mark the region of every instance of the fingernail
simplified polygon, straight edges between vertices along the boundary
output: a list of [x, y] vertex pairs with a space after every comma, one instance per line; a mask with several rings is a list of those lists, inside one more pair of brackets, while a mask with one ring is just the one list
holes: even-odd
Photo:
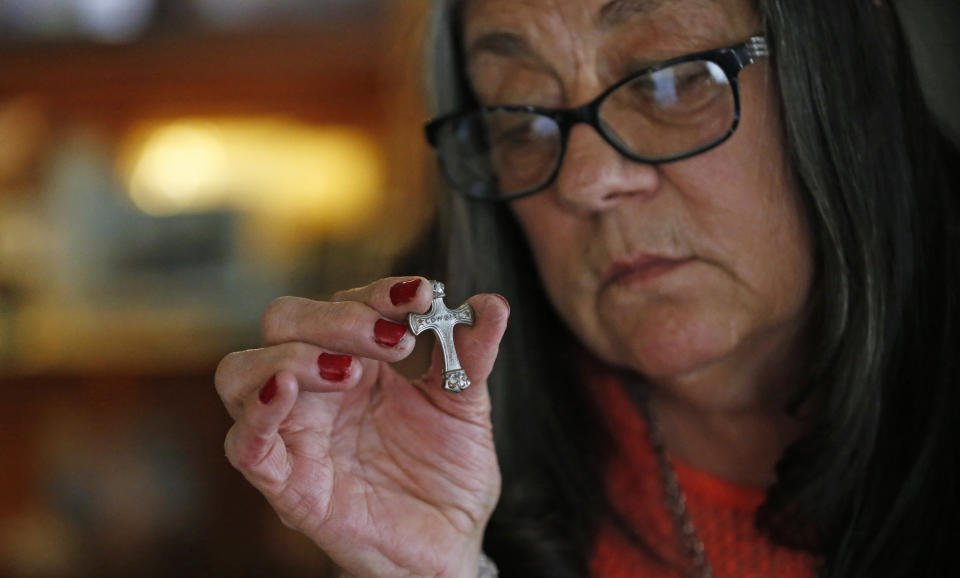
[[376, 343], [385, 347], [395, 347], [401, 340], [406, 332], [406, 328], [402, 325], [383, 319], [379, 319], [375, 324], [374, 330]]
[[260, 390], [259, 397], [260, 402], [265, 405], [270, 403], [275, 396], [278, 390], [277, 382], [275, 377], [271, 377], [265, 386]]
[[322, 353], [318, 358], [318, 365], [321, 377], [326, 380], [337, 382], [342, 381], [348, 376], [350, 367], [352, 362], [352, 357], [348, 355], [337, 355], [326, 353]]
[[506, 298], [499, 294], [493, 294], [501, 300], [506, 307], [509, 315], [510, 312], [510, 305]]
[[421, 283], [421, 279], [414, 279], [397, 283], [390, 288], [390, 298], [393, 305], [401, 305], [409, 302], [414, 298]]

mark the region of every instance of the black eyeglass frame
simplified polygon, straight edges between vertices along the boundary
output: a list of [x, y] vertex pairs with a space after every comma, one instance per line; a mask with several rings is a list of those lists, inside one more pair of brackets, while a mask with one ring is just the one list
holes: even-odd
[[[609, 144], [619, 153], [631, 160], [648, 164], [660, 164], [681, 160], [700, 154], [718, 146], [730, 138], [737, 128], [740, 118], [740, 100], [738, 76], [742, 69], [769, 55], [765, 36], [757, 35], [740, 44], [682, 56], [662, 62], [629, 75], [612, 85], [591, 101], [579, 107], [567, 109], [555, 109], [524, 105], [505, 105], [482, 107], [445, 115], [428, 121], [424, 127], [426, 138], [431, 147], [437, 151], [438, 162], [448, 181], [463, 194], [469, 197], [490, 201], [508, 201], [537, 193], [549, 187], [556, 179], [563, 164], [571, 130], [578, 123], [587, 123]], [[706, 144], [678, 154], [661, 157], [649, 157], [634, 154], [619, 143], [614, 135], [608, 133], [600, 119], [599, 110], [606, 98], [621, 87], [641, 77], [671, 66], [695, 60], [713, 62], [721, 68], [730, 82], [735, 107], [733, 120], [729, 129], [722, 135]], [[544, 183], [533, 188], [508, 195], [494, 196], [463, 191], [449, 172], [438, 145], [439, 131], [446, 122], [476, 114], [493, 112], [517, 112], [538, 114], [552, 119], [560, 129], [561, 147], [556, 167]]]

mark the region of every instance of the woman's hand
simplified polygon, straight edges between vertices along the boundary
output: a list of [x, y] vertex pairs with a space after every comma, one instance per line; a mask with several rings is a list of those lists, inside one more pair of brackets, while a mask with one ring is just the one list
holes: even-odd
[[457, 353], [473, 385], [460, 395], [442, 390], [440, 348], [434, 347], [432, 368], [424, 378], [410, 382], [387, 365], [409, 356], [415, 338], [405, 330], [407, 313], [427, 311], [432, 299], [431, 285], [423, 278], [393, 278], [335, 295], [330, 303], [283, 297], [270, 305], [263, 318], [264, 348], [233, 353], [223, 359], [216, 373], [216, 389], [235, 422], [224, 442], [228, 459], [268, 500], [285, 524], [309, 536], [347, 572], [355, 576], [475, 576], [483, 531], [499, 496], [500, 478], [492, 439], [487, 382], [509, 314], [505, 300], [495, 295], [476, 295], [468, 301], [476, 313], [475, 325], [455, 328]]

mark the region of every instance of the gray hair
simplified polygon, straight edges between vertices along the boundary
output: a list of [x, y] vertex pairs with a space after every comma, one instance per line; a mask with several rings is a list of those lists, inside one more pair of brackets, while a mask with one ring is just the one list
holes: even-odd
[[[820, 408], [813, 431], [788, 450], [778, 469], [778, 481], [758, 515], [758, 524], [779, 542], [816, 550], [825, 558], [824, 576], [936, 576], [947, 560], [928, 537], [938, 530], [915, 531], [917, 517], [943, 532], [956, 531], [956, 459], [943, 432], [954, 420], [943, 407], [956, 407], [957, 285], [957, 152], [942, 136], [924, 104], [893, 9], [867, 0], [758, 0], [780, 93], [787, 151], [815, 237], [817, 270], [813, 302], [813, 353], [804, 390], [792, 408], [816, 397]], [[576, 342], [548, 304], [523, 236], [505, 206], [450, 195], [443, 203], [450, 222], [448, 280], [458, 297], [481, 291], [499, 291], [511, 301], [512, 318], [491, 383], [495, 430], [505, 489], [487, 539], [499, 564], [520, 575], [575, 576], [584, 570], [594, 530], [602, 520], [620, 521], [603, 491], [604, 428], [576, 376]], [[432, 113], [447, 113], [473, 104], [460, 59], [460, 0], [435, 0], [432, 13], [427, 78]], [[935, 515], [944, 502], [954, 508], [947, 516]]]

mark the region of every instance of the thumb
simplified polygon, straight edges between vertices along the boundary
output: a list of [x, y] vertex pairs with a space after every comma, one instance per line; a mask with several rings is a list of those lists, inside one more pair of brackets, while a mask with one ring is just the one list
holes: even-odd
[[474, 311], [475, 321], [474, 326], [460, 326], [453, 331], [459, 358], [463, 367], [471, 381], [485, 384], [494, 366], [499, 349], [499, 345], [506, 329], [510, 311], [509, 305], [505, 298], [497, 294], [482, 294], [471, 297], [467, 302]]
[[470, 387], [457, 395], [443, 390], [443, 373], [444, 367], [442, 351], [438, 342], [434, 347], [432, 365], [424, 384], [431, 396], [436, 399], [438, 393], [445, 398], [455, 398], [459, 401], [474, 404], [481, 401], [488, 405], [487, 380], [494, 366], [499, 349], [499, 345], [505, 331], [510, 312], [509, 304], [502, 296], [495, 294], [479, 294], [468, 299], [467, 304], [474, 310], [474, 326], [458, 325], [454, 330], [454, 346], [461, 365], [471, 383]]

